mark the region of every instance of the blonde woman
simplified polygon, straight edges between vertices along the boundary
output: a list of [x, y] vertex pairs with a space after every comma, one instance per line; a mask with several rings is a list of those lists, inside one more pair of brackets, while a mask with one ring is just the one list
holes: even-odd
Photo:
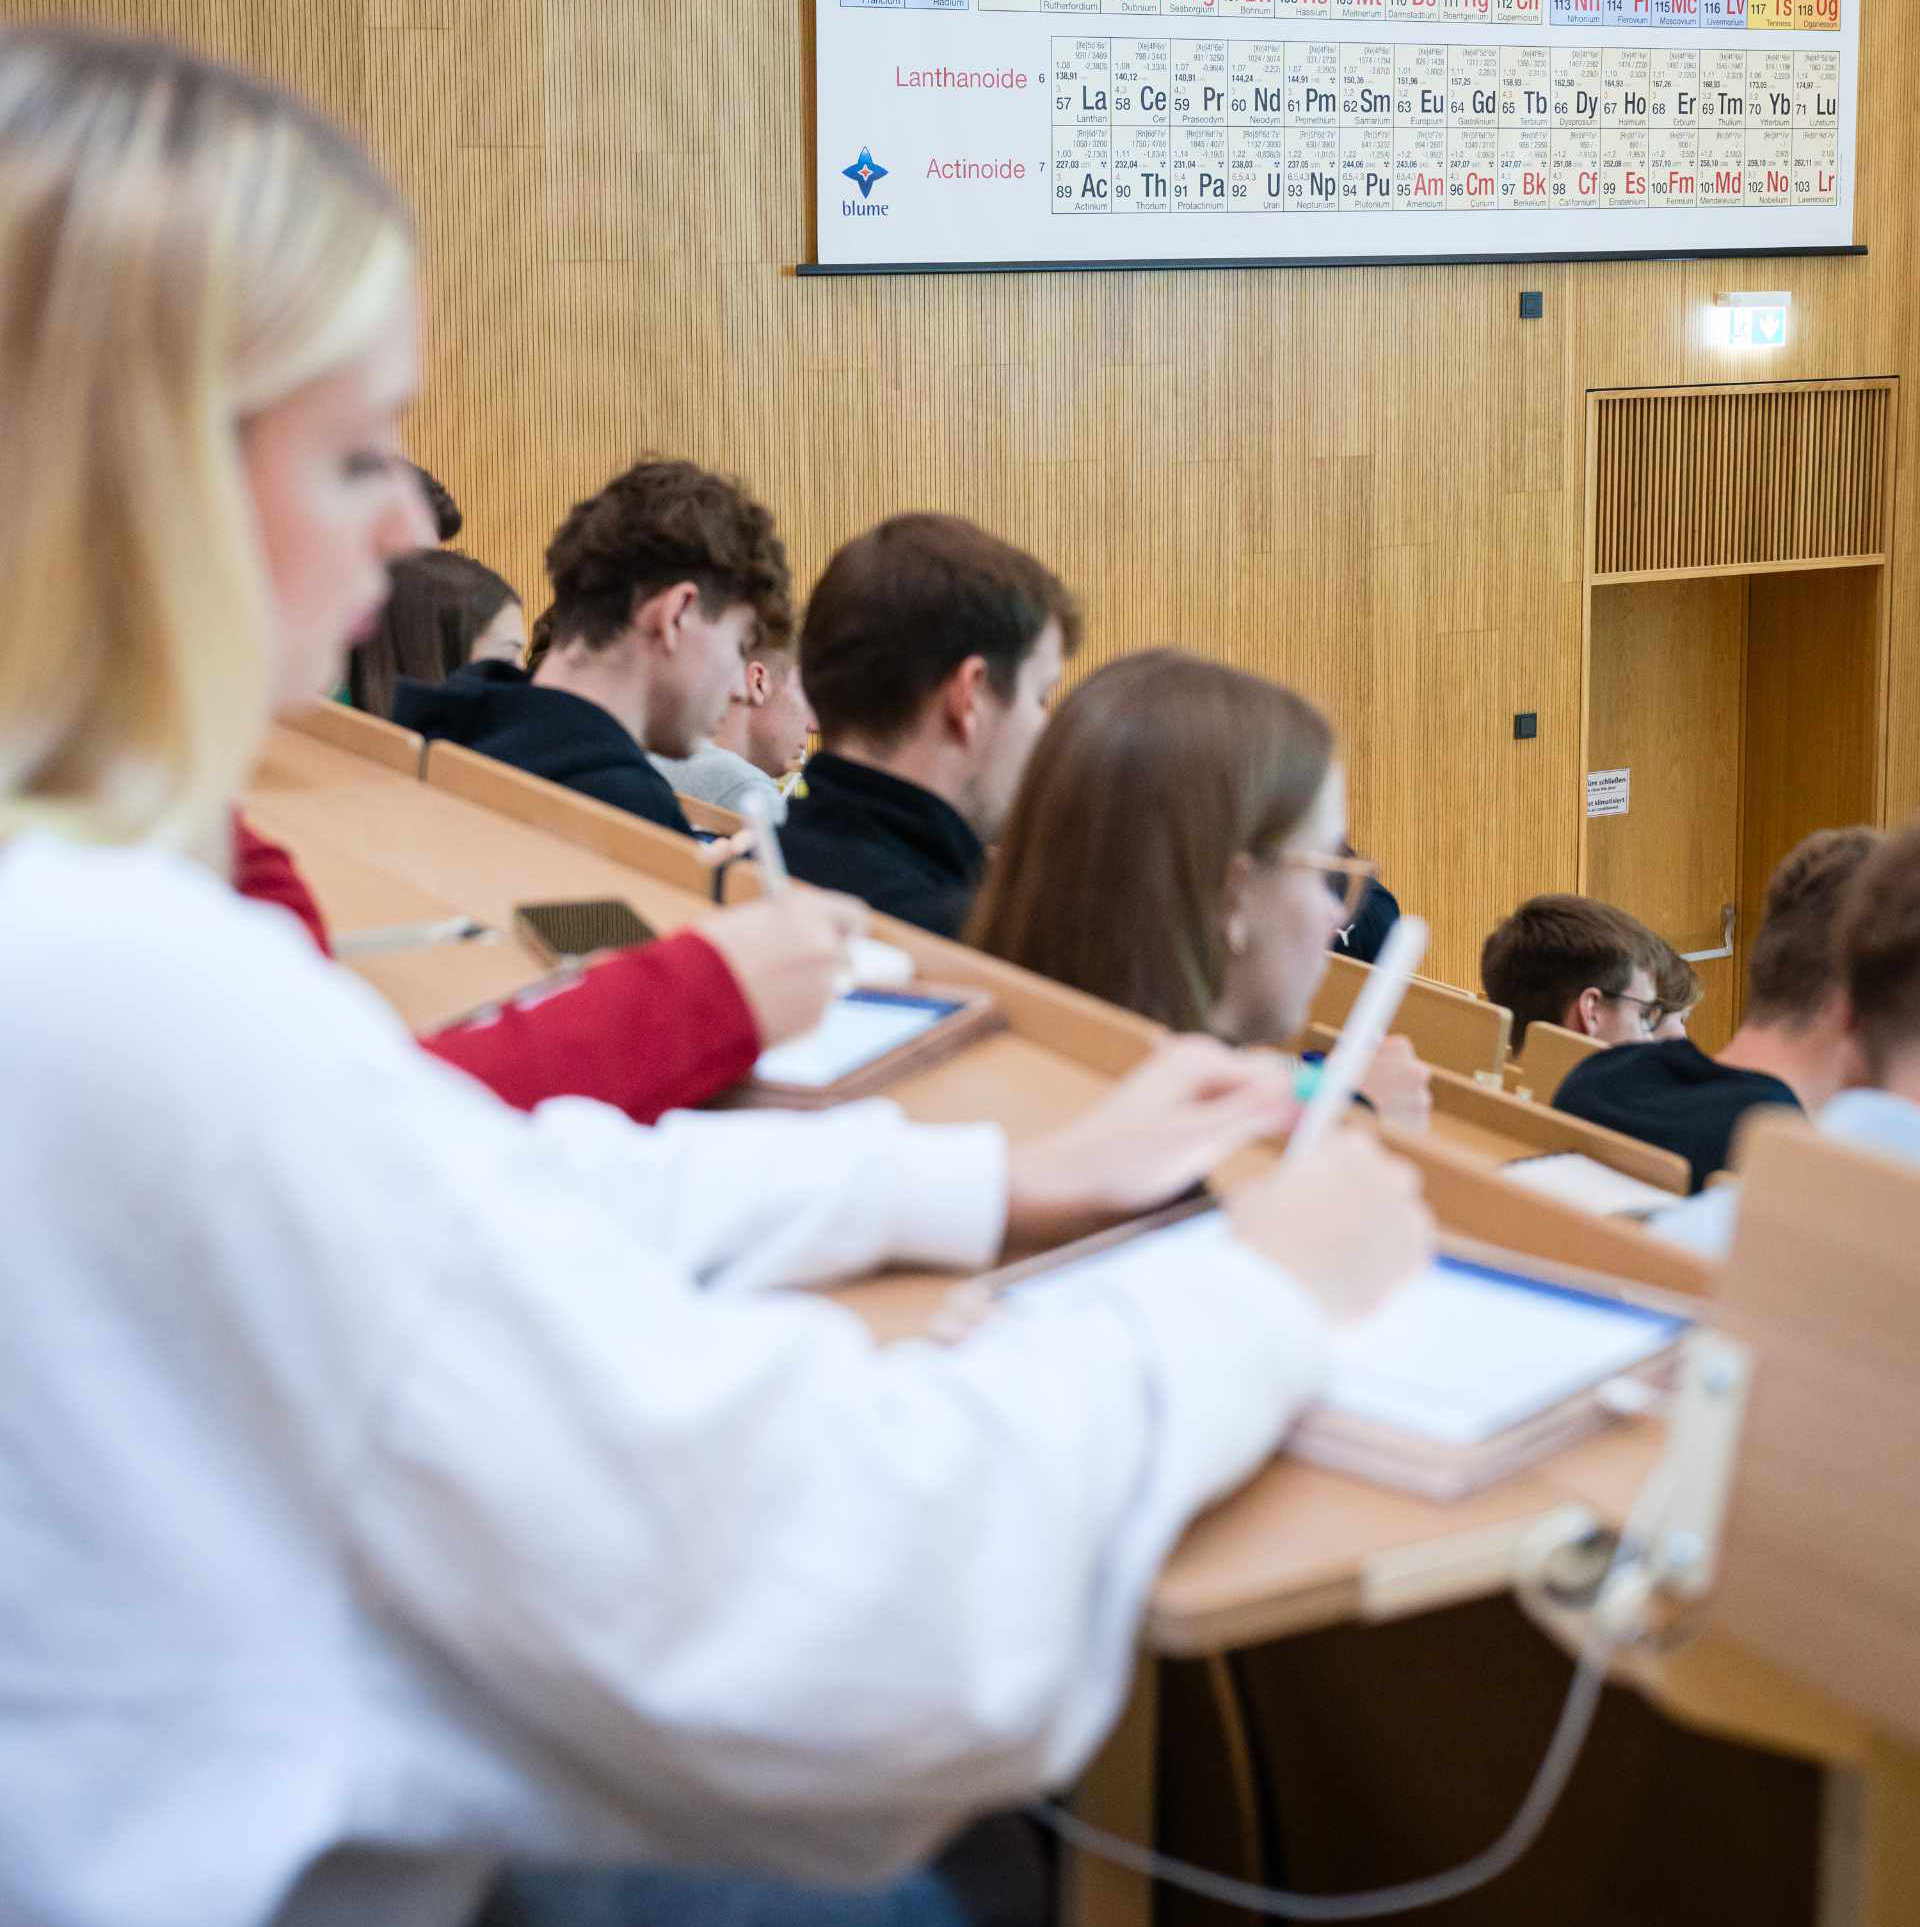
[[1268, 1452], [1317, 1378], [1324, 1328], [1421, 1262], [1430, 1230], [1407, 1172], [1358, 1142], [1233, 1202], [1245, 1246], [1205, 1276], [1132, 1275], [1093, 1298], [990, 1324], [959, 1346], [878, 1352], [846, 1311], [769, 1285], [802, 1285], [893, 1258], [961, 1266], [1174, 1193], [1283, 1110], [1271, 1080], [1211, 1042], [1176, 1048], [1083, 1121], [1012, 1153], [994, 1128], [914, 1130], [883, 1106], [820, 1120], [682, 1120], [652, 1133], [578, 1100], [519, 1114], [417, 1050], [390, 1014], [277, 912], [240, 902], [221, 876], [228, 805], [271, 710], [331, 685], [417, 515], [394, 429], [415, 383], [411, 246], [402, 208], [348, 142], [280, 94], [162, 47], [43, 29], [0, 33], [0, 1054], [0, 1184], [6, 1301], [0, 1392], [0, 1918], [66, 1922], [461, 1921], [507, 1853], [574, 1855], [860, 1879], [903, 1866], [968, 1814], [1071, 1775], [1118, 1707], [1145, 1587], [1184, 1520]]

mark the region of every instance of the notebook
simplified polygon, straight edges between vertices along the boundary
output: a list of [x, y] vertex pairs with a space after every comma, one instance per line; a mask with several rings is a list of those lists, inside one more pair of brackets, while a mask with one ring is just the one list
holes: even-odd
[[856, 987], [835, 998], [821, 1023], [809, 1032], [762, 1052], [748, 1081], [724, 1100], [733, 1104], [807, 1108], [829, 1105], [876, 1093], [907, 1076], [934, 1066], [950, 1054], [1002, 1028], [1005, 1019], [984, 993], [924, 986], [908, 991]]
[[[1442, 1255], [1369, 1317], [1334, 1331], [1330, 1379], [1319, 1403], [1304, 1413], [1286, 1448], [1308, 1461], [1436, 1498], [1461, 1497], [1517, 1472], [1610, 1421], [1599, 1388], [1619, 1375], [1661, 1377], [1690, 1326], [1683, 1316], [1531, 1275], [1528, 1271]], [[1029, 1274], [1013, 1289], [1023, 1297], [1091, 1286], [1124, 1268], [1147, 1268], [1177, 1290], [1181, 1273], [1206, 1264], [1231, 1235], [1224, 1215], [1212, 1210]]]
[[1549, 1198], [1595, 1214], [1643, 1220], [1680, 1202], [1678, 1195], [1621, 1172], [1581, 1153], [1569, 1152], [1517, 1159], [1501, 1167], [1503, 1178]]

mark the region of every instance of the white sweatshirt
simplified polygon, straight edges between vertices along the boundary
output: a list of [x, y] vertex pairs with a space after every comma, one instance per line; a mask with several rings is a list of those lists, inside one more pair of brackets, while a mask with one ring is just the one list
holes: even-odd
[[1102, 1294], [997, 1323], [962, 1348], [875, 1347], [857, 1318], [822, 1300], [754, 1291], [852, 1274], [884, 1258], [977, 1267], [1003, 1233], [1006, 1149], [995, 1128], [914, 1129], [881, 1105], [819, 1119], [680, 1117], [651, 1132], [580, 1100], [521, 1116], [416, 1048], [390, 1012], [277, 912], [245, 904], [181, 862], [27, 838], [0, 855], [0, 1923], [99, 1927], [460, 1921], [508, 1852], [722, 1865], [816, 1878], [879, 1877], [921, 1854], [965, 1816], [1068, 1778], [1098, 1743], [1124, 1695], [1144, 1593], [1184, 1521], [1268, 1454], [1324, 1367], [1321, 1321], [1306, 1297], [1251, 1252], [1204, 1276], [1130, 1275]]

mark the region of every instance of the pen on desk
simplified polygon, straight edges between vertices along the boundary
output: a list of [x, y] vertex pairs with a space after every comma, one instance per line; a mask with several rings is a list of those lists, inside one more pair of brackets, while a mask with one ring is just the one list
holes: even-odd
[[471, 917], [458, 916], [440, 921], [374, 928], [338, 935], [333, 942], [334, 955], [342, 958], [481, 940], [494, 941], [498, 934], [489, 926]]
[[776, 896], [785, 893], [789, 886], [789, 877], [774, 822], [771, 802], [762, 791], [754, 790], [742, 799], [742, 814], [753, 833], [753, 852], [765, 895]]
[[1318, 1084], [1290, 1138], [1285, 1156], [1290, 1160], [1305, 1156], [1343, 1115], [1382, 1042], [1427, 948], [1429, 928], [1423, 919], [1408, 914], [1395, 923], [1333, 1049], [1322, 1066]]

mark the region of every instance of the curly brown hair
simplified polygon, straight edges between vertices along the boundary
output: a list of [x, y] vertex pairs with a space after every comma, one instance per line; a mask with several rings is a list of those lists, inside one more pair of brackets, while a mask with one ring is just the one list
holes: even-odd
[[629, 626], [637, 604], [679, 583], [691, 582], [699, 592], [702, 610], [711, 618], [743, 602], [755, 611], [760, 647], [778, 647], [793, 635], [791, 580], [787, 557], [770, 513], [736, 481], [683, 461], [645, 458], [572, 509], [549, 543], [545, 560], [552, 587], [552, 604], [536, 623], [528, 656], [531, 667], [555, 644], [579, 642], [591, 650], [607, 647]]

